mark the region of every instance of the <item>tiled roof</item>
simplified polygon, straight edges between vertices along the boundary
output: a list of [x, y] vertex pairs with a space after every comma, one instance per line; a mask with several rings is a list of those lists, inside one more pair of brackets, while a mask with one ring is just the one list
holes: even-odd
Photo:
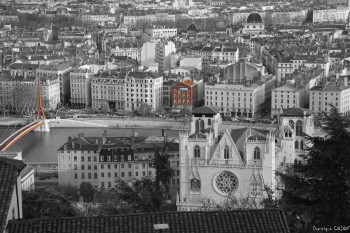
[[205, 106], [197, 108], [192, 111], [193, 114], [212, 114], [214, 115], [218, 113], [219, 111], [213, 107], [208, 106]]
[[[231, 131], [231, 137], [235, 144], [237, 148], [240, 153], [243, 153], [244, 144], [246, 140], [246, 137], [253, 138], [250, 140], [256, 140], [257, 138], [254, 137], [254, 135], [265, 135], [270, 131], [268, 130], [260, 129], [248, 127], [243, 127], [245, 128], [233, 129]], [[259, 140], [267, 140], [265, 139], [258, 139]]]
[[154, 224], [168, 224], [169, 228], [168, 232], [187, 233], [211, 233], [216, 232], [239, 233], [288, 233], [289, 231], [284, 214], [281, 210], [240, 210], [225, 212], [199, 212], [195, 211], [187, 212], [167, 212], [143, 214], [137, 214], [110, 216], [75, 218], [49, 219], [29, 219], [11, 220], [8, 225], [8, 233], [45, 233], [49, 232], [72, 233], [84, 232], [85, 233], [102, 233], [106, 232], [131, 233], [154, 233]]
[[22, 161], [8, 158], [6, 157], [0, 157], [0, 232], [3, 232], [5, 227], [12, 196], [15, 185], [17, 181], [17, 177], [19, 172], [25, 167], [25, 165]]
[[284, 110], [282, 114], [280, 115], [283, 116], [304, 116], [304, 112], [306, 117], [307, 116], [314, 115], [314, 114], [311, 110], [303, 108], [291, 108]]

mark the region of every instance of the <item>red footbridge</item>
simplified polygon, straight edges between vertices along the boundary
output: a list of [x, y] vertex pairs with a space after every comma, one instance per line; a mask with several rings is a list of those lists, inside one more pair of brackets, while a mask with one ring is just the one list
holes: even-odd
[[[21, 128], [11, 135], [0, 144], [0, 151], [6, 151], [12, 146], [20, 139], [30, 132], [37, 129], [39, 131], [49, 131], [49, 128], [47, 123], [45, 114], [42, 106], [41, 99], [41, 98], [40, 75], [38, 75], [39, 99], [39, 106], [37, 116], [35, 121]], [[40, 112], [42, 115], [42, 119], [40, 119]]]

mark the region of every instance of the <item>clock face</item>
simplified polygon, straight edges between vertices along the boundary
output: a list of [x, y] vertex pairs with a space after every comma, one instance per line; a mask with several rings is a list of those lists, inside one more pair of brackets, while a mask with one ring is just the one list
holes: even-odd
[[239, 182], [237, 176], [233, 173], [229, 171], [224, 171], [215, 176], [213, 181], [215, 190], [219, 193], [223, 195], [227, 195], [230, 193], [234, 193], [238, 188]]

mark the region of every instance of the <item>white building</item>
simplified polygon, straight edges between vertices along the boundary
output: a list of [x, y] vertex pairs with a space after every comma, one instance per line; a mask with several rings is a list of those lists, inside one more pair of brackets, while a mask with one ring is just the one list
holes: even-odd
[[176, 52], [176, 47], [173, 41], [169, 41], [161, 42], [163, 41], [158, 41], [156, 42], [147, 42], [142, 46], [141, 53], [141, 64], [142, 66], [146, 66], [148, 67], [155, 64], [156, 63], [158, 63], [158, 68], [159, 72], [166, 70], [169, 70], [172, 66], [172, 62], [171, 55]]
[[132, 59], [139, 61], [141, 60], [141, 48], [137, 47], [122, 47], [116, 46], [116, 47], [111, 49], [111, 53], [115, 55], [116, 56], [126, 56]]
[[248, 86], [240, 84], [226, 83], [206, 83], [204, 92], [205, 94], [204, 102], [205, 106], [220, 108], [220, 112], [230, 116], [254, 117], [258, 111], [265, 100], [265, 85], [259, 85], [255, 84]]
[[202, 57], [200, 56], [183, 56], [180, 60], [180, 67], [193, 67], [199, 70], [202, 70]]
[[97, 76], [92, 78], [91, 83], [91, 100], [93, 109], [100, 109], [106, 111], [123, 110], [125, 106], [125, 76], [119, 75], [114, 71], [106, 71]]
[[92, 102], [91, 97], [91, 81], [93, 77], [93, 72], [89, 69], [76, 69], [70, 72], [70, 84], [71, 104], [75, 107], [82, 108], [91, 107]]
[[[116, 181], [121, 180], [129, 180], [155, 176], [155, 170], [153, 163], [155, 149], [155, 145], [161, 145], [166, 137], [161, 137], [151, 136], [147, 138], [136, 137], [135, 132], [131, 132], [131, 136], [125, 137], [107, 137], [107, 132], [105, 131], [102, 137], [87, 137], [82, 133], [76, 138], [69, 137], [67, 142], [58, 149], [58, 169], [59, 185], [64, 186], [72, 185], [77, 188], [83, 182], [90, 182], [95, 189], [105, 189], [110, 190], [116, 186]], [[178, 192], [179, 184], [179, 152], [178, 143], [169, 143], [168, 151], [170, 164], [174, 171], [174, 175], [171, 180], [170, 185], [169, 199], [175, 200]]]
[[221, 205], [222, 206], [227, 200], [228, 196], [237, 198], [246, 197], [255, 197], [258, 201], [263, 195], [263, 188], [265, 184], [275, 190], [275, 176], [274, 172], [278, 163], [276, 159], [275, 136], [268, 130], [260, 130], [246, 127], [241, 129], [223, 129], [220, 114], [212, 108], [208, 107], [202, 107], [193, 111], [190, 132], [180, 133], [180, 190], [179, 197], [176, 204], [179, 211], [189, 211], [207, 209], [214, 209]]
[[265, 30], [265, 24], [262, 18], [259, 13], [251, 13], [247, 18], [242, 31], [243, 34], [254, 34], [252, 35], [258, 34], [262, 34]]
[[124, 80], [125, 84], [124, 100], [125, 102], [125, 110], [130, 111], [137, 110], [143, 103], [151, 106], [153, 112], [159, 107], [160, 107], [162, 103], [163, 81], [163, 76], [161, 76], [151, 72], [129, 72]]
[[175, 37], [177, 34], [177, 28], [167, 28], [163, 27], [161, 28], [156, 28], [146, 29], [145, 33], [149, 35], [152, 39], [167, 39]]
[[350, 86], [340, 85], [332, 85], [328, 84], [323, 86], [316, 86], [310, 89], [309, 104], [310, 102], [309, 108], [317, 114], [320, 114], [324, 112], [330, 113], [331, 107], [330, 105], [332, 105], [338, 109], [339, 113], [348, 114], [350, 110]]

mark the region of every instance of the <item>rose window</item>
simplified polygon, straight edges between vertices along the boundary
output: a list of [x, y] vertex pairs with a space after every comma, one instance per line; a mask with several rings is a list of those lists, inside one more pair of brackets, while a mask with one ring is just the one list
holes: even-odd
[[228, 171], [224, 171], [217, 175], [215, 179], [214, 180], [214, 185], [218, 192], [219, 191], [221, 193], [226, 195], [227, 194], [232, 193], [236, 191], [238, 187], [238, 179], [234, 173]]

